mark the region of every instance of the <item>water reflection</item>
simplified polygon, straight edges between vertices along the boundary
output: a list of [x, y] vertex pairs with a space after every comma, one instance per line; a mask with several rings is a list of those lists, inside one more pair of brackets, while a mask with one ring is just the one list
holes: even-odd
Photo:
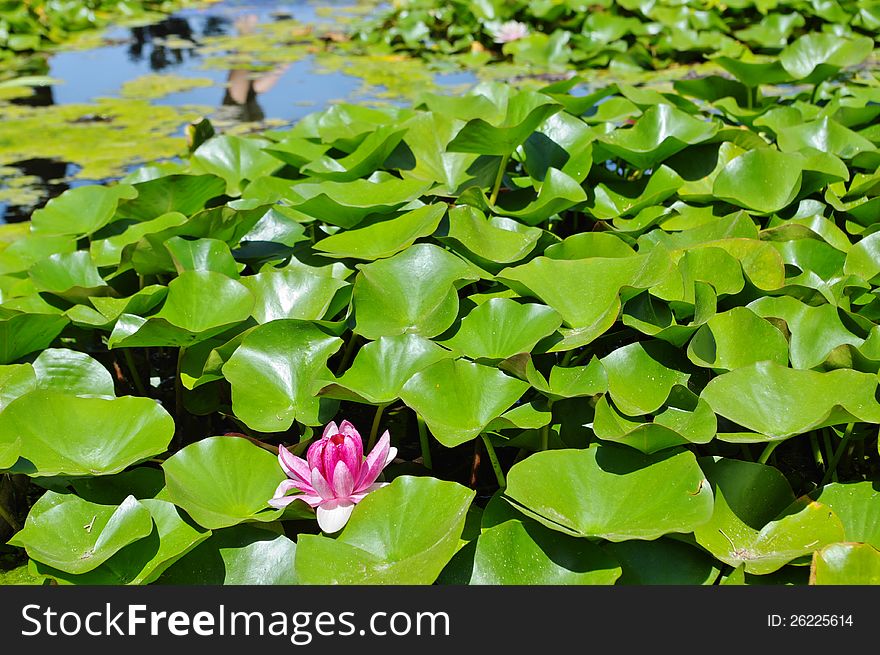
[[[234, 69], [229, 71], [225, 93], [219, 110], [214, 114], [214, 118], [220, 122], [232, 121], [237, 122], [255, 122], [262, 121], [265, 117], [265, 113], [257, 101], [257, 96], [272, 89], [288, 69], [290, 64], [283, 64], [276, 67], [269, 72], [261, 75], [255, 75], [253, 71], [245, 69]], [[253, 32], [260, 20], [256, 14], [245, 14], [235, 20], [235, 29], [239, 35], [245, 35]]]
[[[172, 16], [156, 24], [132, 28], [130, 44], [127, 51], [129, 60], [133, 63], [140, 63], [146, 58], [152, 71], [158, 72], [184, 63], [186, 57], [198, 56], [193, 48], [177, 47], [171, 48], [166, 46], [164, 42], [171, 38], [184, 42], [189, 42], [197, 46], [197, 38], [188, 20], [184, 17]], [[211, 34], [225, 34], [227, 19], [219, 18], [211, 22]]]

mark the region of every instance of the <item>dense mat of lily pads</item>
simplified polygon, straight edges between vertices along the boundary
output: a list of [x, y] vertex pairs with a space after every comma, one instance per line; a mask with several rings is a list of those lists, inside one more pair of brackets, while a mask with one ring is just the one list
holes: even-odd
[[750, 57], [775, 53], [804, 34], [821, 31], [840, 36], [859, 34], [874, 36], [880, 26], [880, 4], [873, 0], [834, 0], [816, 3], [803, 0], [706, 2], [698, 0], [456, 0], [447, 3], [434, 0], [397, 0], [357, 31], [362, 42], [384, 45], [430, 59], [450, 55], [473, 59], [509, 58], [517, 63], [546, 68], [585, 68], [608, 67], [622, 71], [637, 69], [662, 70], [670, 65], [699, 62], [705, 57]]
[[115, 185], [76, 187], [48, 203], [0, 252], [0, 466], [4, 471], [3, 518], [17, 529], [9, 543], [28, 555], [30, 575], [63, 583], [712, 584], [880, 582], [880, 458], [878, 454], [880, 338], [878, 217], [880, 213], [880, 83], [863, 64], [874, 48], [870, 37], [808, 33], [765, 60], [718, 60], [734, 76], [687, 79], [661, 90], [617, 84], [585, 88], [577, 77], [534, 92], [485, 83], [463, 98], [428, 94], [411, 107], [381, 110], [343, 104], [258, 138], [218, 135], [204, 122], [192, 127], [189, 161], [146, 166]]
[[177, 9], [183, 4], [182, 0], [91, 0], [84, 2], [73, 0], [1, 0], [0, 5], [0, 61], [16, 57], [15, 53], [41, 50], [69, 40], [76, 35], [104, 27], [112, 21], [127, 20], [148, 20]]

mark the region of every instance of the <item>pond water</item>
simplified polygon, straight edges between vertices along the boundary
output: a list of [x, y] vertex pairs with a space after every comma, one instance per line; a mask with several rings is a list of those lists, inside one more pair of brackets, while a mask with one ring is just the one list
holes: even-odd
[[0, 102], [0, 222], [26, 221], [33, 209], [72, 186], [118, 178], [145, 162], [172, 158], [181, 153], [185, 125], [198, 116], [207, 116], [222, 130], [252, 131], [267, 126], [283, 126], [334, 102], [401, 103], [400, 90], [388, 86], [411, 79], [411, 87], [429, 85], [454, 91], [472, 84], [477, 79], [469, 72], [437, 73], [411, 67], [396, 80], [398, 61], [376, 57], [356, 66], [343, 55], [325, 52], [317, 35], [343, 31], [346, 23], [362, 15], [351, 1], [265, 0], [222, 0], [204, 7], [182, 10], [152, 25], [110, 28], [89, 44], [52, 53], [38, 72], [56, 79], [59, 83], [35, 89], [32, 95]]

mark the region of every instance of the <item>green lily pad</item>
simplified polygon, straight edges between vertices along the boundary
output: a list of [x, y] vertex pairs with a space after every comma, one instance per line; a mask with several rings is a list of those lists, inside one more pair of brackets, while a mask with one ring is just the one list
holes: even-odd
[[341, 158], [335, 159], [325, 154], [321, 154], [300, 168], [302, 173], [316, 177], [343, 182], [352, 181], [369, 175], [382, 165], [400, 142], [407, 130], [396, 125], [387, 125], [370, 132], [362, 142], [351, 153]]
[[32, 223], [35, 232], [51, 235], [69, 235], [80, 236], [92, 234], [110, 222], [116, 213], [120, 200], [136, 198], [138, 192], [132, 186], [119, 184], [115, 186], [106, 186], [89, 185], [70, 189], [51, 201], [43, 208], [34, 212]]
[[433, 342], [413, 333], [386, 337], [381, 337], [377, 340], [366, 344], [359, 350], [350, 368], [330, 386], [322, 390], [322, 395], [347, 399], [356, 399], [363, 400], [371, 404], [384, 405], [392, 402], [398, 398], [404, 385], [414, 374], [432, 364], [453, 355]]
[[449, 211], [449, 231], [445, 239], [454, 240], [476, 256], [476, 264], [481, 265], [483, 261], [499, 264], [518, 262], [534, 250], [542, 233], [540, 229], [525, 226], [517, 221], [503, 217], [486, 217], [480, 210], [474, 207], [459, 205]]
[[315, 245], [315, 249], [335, 257], [348, 257], [369, 261], [389, 257], [409, 247], [419, 238], [432, 234], [437, 228], [446, 211], [446, 204], [433, 204], [424, 206], [394, 218], [354, 230], [343, 231], [321, 240]]
[[650, 177], [643, 181], [612, 185], [613, 189], [602, 182], [593, 189], [593, 199], [586, 204], [591, 213], [598, 218], [606, 220], [639, 214], [644, 211], [649, 212], [651, 208], [662, 203], [675, 194], [683, 186], [683, 180], [675, 171], [665, 165], [660, 165]]
[[370, 339], [412, 332], [427, 337], [436, 336], [452, 325], [458, 312], [459, 302], [455, 284], [463, 280], [476, 280], [477, 276], [464, 261], [434, 245], [428, 244], [417, 244], [390, 258], [358, 266], [360, 270], [354, 284], [353, 299], [355, 322], [354, 332]]
[[540, 340], [552, 334], [562, 323], [562, 319], [556, 311], [543, 305], [531, 303], [521, 304], [506, 298], [494, 298], [474, 308], [462, 321], [460, 328], [452, 337], [439, 343], [472, 359], [504, 359], [520, 353], [529, 353]]
[[524, 394], [529, 385], [522, 381], [508, 376], [494, 368], [461, 360], [443, 359], [419, 371], [405, 383], [399, 396], [405, 403], [423, 417], [435, 438], [446, 447], [453, 447], [477, 437], [491, 421], [499, 416]]
[[0, 415], [0, 443], [8, 443], [17, 437], [21, 440], [20, 455], [28, 461], [22, 471], [34, 476], [75, 475], [107, 475], [119, 472], [128, 466], [165, 451], [174, 433], [174, 421], [157, 402], [149, 398], [135, 397], [108, 398], [72, 396], [67, 392], [40, 389], [24, 395], [9, 404]]
[[866, 281], [872, 280], [876, 275], [880, 274], [880, 233], [875, 232], [859, 240], [850, 250], [847, 254], [843, 269], [846, 274], [855, 275]]
[[581, 450], [568, 449], [539, 452], [514, 465], [508, 473], [506, 494], [518, 508], [550, 528], [575, 536], [600, 537], [615, 542], [633, 539], [654, 539], [665, 534], [690, 532], [710, 519], [712, 511], [712, 491], [691, 452], [678, 450], [646, 455], [628, 448], [609, 445], [594, 446]]
[[652, 413], [664, 404], [675, 385], [686, 386], [689, 375], [667, 367], [657, 360], [656, 356], [662, 356], [662, 349], [656, 347], [661, 344], [651, 343], [647, 350], [641, 341], [618, 349], [608, 355], [601, 360], [607, 374], [609, 394], [618, 408], [629, 416]]
[[721, 570], [716, 560], [702, 551], [688, 544], [669, 538], [661, 538], [653, 541], [637, 541], [633, 540], [606, 544], [605, 549], [618, 560], [622, 568], [622, 573], [617, 582], [618, 585], [690, 585], [713, 584]]
[[76, 574], [86, 573], [98, 567], [126, 546], [149, 535], [154, 527], [149, 510], [140, 502], [129, 496], [120, 506], [100, 505], [88, 502], [72, 494], [63, 494], [47, 491], [31, 509], [23, 529], [12, 538], [8, 543], [24, 548], [32, 559], [69, 573]]
[[456, 551], [467, 513], [475, 492], [455, 483], [429, 478], [397, 477], [389, 486], [370, 493], [355, 508], [346, 526], [337, 538], [300, 534], [294, 568], [301, 584], [432, 584]]
[[220, 436], [203, 439], [184, 448], [163, 463], [167, 484], [165, 497], [186, 511], [199, 525], [212, 530], [248, 522], [268, 522], [277, 520], [284, 511], [272, 509], [268, 504], [278, 486], [286, 477], [279, 465], [276, 457], [267, 451], [240, 437]]
[[242, 524], [217, 531], [169, 568], [158, 580], [157, 584], [188, 585], [289, 585], [298, 584], [294, 570], [296, 544], [282, 534], [277, 533], [260, 524]]
[[846, 128], [830, 118], [826, 116], [816, 121], [805, 122], [782, 129], [778, 132], [777, 141], [780, 149], [784, 152], [795, 152], [805, 148], [811, 148], [832, 154], [843, 159], [851, 159], [863, 152], [875, 152], [876, 148], [873, 143], [856, 132]]
[[310, 267], [291, 267], [279, 270], [270, 270], [242, 278], [241, 282], [252, 294], [255, 299], [253, 317], [261, 324], [282, 319], [319, 320], [325, 317], [338, 290], [348, 285], [345, 281], [319, 271]]
[[362, 179], [345, 182], [328, 181], [299, 183], [294, 186], [289, 201], [293, 208], [307, 215], [334, 225], [348, 229], [354, 227], [371, 214], [386, 214], [396, 211], [423, 193], [429, 185], [419, 180], [404, 180], [394, 177], [388, 177], [377, 181]]
[[707, 323], [697, 331], [689, 344], [687, 352], [691, 361], [698, 365], [723, 370], [731, 370], [763, 361], [771, 361], [784, 366], [788, 364], [788, 344], [782, 332], [750, 308], [737, 307], [728, 311], [717, 314], [709, 319]]
[[[827, 544], [839, 541], [843, 538], [843, 528], [840, 521], [828, 507], [814, 502], [798, 507], [792, 512], [765, 523], [761, 520], [775, 504], [771, 494], [783, 494], [787, 485], [779, 472], [770, 469], [771, 473], [765, 473], [763, 481], [753, 479], [753, 484], [759, 484], [759, 492], [743, 489], [741, 480], [722, 480], [715, 491], [715, 508], [711, 520], [695, 531], [697, 541], [720, 560], [735, 567], [743, 564], [745, 572], [761, 575], [773, 573], [793, 560], [813, 552]], [[761, 505], [760, 495], [771, 495], [770, 505]], [[779, 477], [774, 490], [767, 476]], [[731, 497], [729, 502], [725, 493], [726, 486]], [[758, 465], [746, 462], [736, 462], [742, 464]]]
[[326, 364], [331, 355], [338, 350], [342, 342], [340, 338], [328, 335], [311, 323], [292, 320], [276, 320], [255, 328], [242, 339], [241, 344], [223, 366], [221, 371], [232, 387], [232, 405], [235, 415], [253, 429], [265, 432], [282, 431], [289, 428], [295, 420], [310, 426], [322, 423], [324, 406], [330, 401], [319, 399], [316, 394], [330, 374]]
[[767, 296], [750, 303], [749, 308], [760, 316], [778, 318], [784, 320], [790, 333], [790, 341], [789, 348], [792, 367], [800, 369], [808, 369], [821, 365], [837, 347], [845, 344], [860, 346], [864, 340], [851, 333], [841, 321], [837, 308], [831, 305], [808, 305], [790, 296], [771, 297]]
[[871, 54], [874, 46], [872, 38], [865, 36], [846, 38], [833, 34], [813, 32], [799, 38], [780, 52], [779, 61], [783, 67], [795, 80], [799, 80], [812, 84], [816, 84], [834, 74], [842, 68], [858, 64]]
[[501, 517], [495, 517], [491, 524], [486, 524], [487, 515], [497, 513], [491, 509], [493, 504], [509, 505], [497, 496], [491, 500], [483, 517], [483, 529], [477, 541], [470, 584], [481, 585], [533, 585], [537, 584], [612, 585], [622, 572], [617, 562], [596, 544], [549, 529], [510, 508], [503, 508]]
[[120, 347], [177, 345], [186, 346], [220, 333], [249, 317], [254, 307], [254, 297], [244, 285], [222, 274], [211, 271], [186, 271], [169, 283], [167, 297], [160, 311], [147, 318], [132, 314], [121, 314], [107, 343], [110, 348]]
[[197, 148], [190, 158], [194, 171], [212, 174], [226, 180], [226, 194], [237, 197], [248, 183], [269, 174], [281, 167], [282, 162], [264, 151], [262, 147], [269, 143], [258, 139], [247, 139], [230, 135], [223, 135], [211, 138]]
[[749, 151], [731, 160], [718, 175], [713, 186], [714, 195], [744, 208], [763, 213], [771, 213], [781, 210], [793, 202], [801, 188], [803, 166], [799, 157], [767, 148]]
[[837, 543], [828, 545], [815, 552], [810, 575], [810, 584], [817, 585], [880, 585], [880, 551], [868, 544], [848, 543]]
[[761, 435], [767, 440], [780, 440], [823, 426], [857, 421], [880, 422], [880, 405], [875, 398], [877, 383], [876, 376], [849, 369], [842, 369], [826, 372], [792, 369], [764, 361], [725, 373], [710, 381], [701, 394], [715, 412]]
[[539, 257], [524, 265], [506, 269], [498, 275], [498, 279], [523, 295], [535, 296], [557, 311], [563, 318], [565, 325], [573, 329], [563, 342], [554, 347], [555, 351], [587, 344], [604, 332], [614, 323], [620, 310], [620, 292], [623, 287], [648, 288], [661, 281], [667, 274], [672, 264], [666, 251], [655, 248], [649, 254], [627, 257], [562, 260]]
[[188, 175], [180, 174], [163, 176], [159, 178], [134, 184], [134, 188], [137, 192], [137, 197], [121, 203], [118, 208], [119, 215], [126, 218], [132, 218], [142, 221], [148, 221], [170, 212], [177, 212], [189, 216], [204, 208], [208, 201], [223, 194], [226, 189], [225, 180], [214, 175]]
[[865, 481], [854, 483], [832, 483], [810, 494], [815, 500], [831, 508], [841, 521], [845, 531], [844, 539], [849, 542], [863, 542], [880, 549], [880, 491], [873, 482]]
[[165, 241], [164, 245], [170, 254], [177, 272], [182, 273], [186, 271], [211, 271], [223, 274], [233, 279], [239, 279], [239, 267], [233, 256], [227, 243], [221, 240], [204, 238], [192, 240], [175, 236]]
[[94, 295], [106, 295], [111, 291], [100, 275], [89, 253], [85, 251], [78, 251], [73, 253], [52, 255], [31, 267], [29, 275], [37, 290], [50, 293], [74, 302], [82, 302], [86, 297]]
[[624, 444], [648, 454], [656, 452], [672, 447], [689, 443], [709, 443], [715, 435], [717, 428], [716, 418], [708, 404], [683, 387], [676, 387], [666, 401], [667, 407], [648, 420], [644, 418], [636, 419], [622, 415], [604, 396], [597, 401], [592, 426], [596, 436], [606, 441], [611, 441]]
[[560, 111], [563, 108], [546, 95], [528, 91], [520, 91], [509, 98], [503, 115], [499, 115], [488, 121], [481, 117], [473, 118], [466, 123], [447, 146], [447, 152], [474, 153], [484, 155], [509, 155], [520, 145], [550, 116]]
[[42, 351], [33, 364], [37, 388], [50, 391], [56, 391], [78, 395], [82, 394], [115, 397], [115, 386], [111, 373], [97, 361], [85, 354], [73, 350], [49, 348]]
[[0, 412], [11, 402], [17, 398], [27, 393], [36, 389], [36, 374], [32, 365], [26, 364], [0, 365]]
[[121, 549], [95, 569], [85, 573], [71, 574], [35, 561], [36, 571], [63, 584], [92, 585], [138, 585], [149, 584], [155, 580], [172, 564], [210, 536], [210, 532], [193, 525], [182, 519], [177, 508], [170, 502], [152, 499], [138, 501], [149, 511], [155, 527], [147, 537], [138, 540]]
[[668, 104], [657, 104], [652, 106], [638, 119], [633, 127], [626, 129], [619, 129], [598, 138], [604, 149], [623, 159], [639, 169], [651, 168], [688, 146], [705, 141], [713, 136], [718, 130], [717, 124], [700, 120]]
[[0, 320], [0, 364], [7, 364], [15, 361], [27, 354], [44, 349], [50, 345], [69, 323], [65, 316], [46, 314], [18, 314]]
[[494, 209], [496, 213], [516, 218], [530, 226], [538, 225], [558, 213], [575, 206], [587, 200], [587, 194], [578, 182], [561, 170], [549, 168], [535, 195], [530, 190], [518, 191], [504, 194], [498, 201]]

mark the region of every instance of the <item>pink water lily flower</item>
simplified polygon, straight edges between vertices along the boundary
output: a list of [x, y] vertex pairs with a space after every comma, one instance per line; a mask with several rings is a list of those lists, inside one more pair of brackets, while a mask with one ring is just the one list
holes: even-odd
[[518, 40], [529, 36], [529, 27], [524, 23], [512, 20], [500, 24], [492, 30], [495, 43], [502, 44]]
[[[279, 463], [289, 478], [280, 484], [269, 504], [277, 508], [282, 508], [297, 500], [301, 500], [316, 508], [318, 523], [324, 533], [335, 533], [347, 523], [355, 505], [369, 493], [387, 484], [375, 482], [382, 471], [396, 456], [397, 449], [390, 446], [390, 437], [387, 430], [383, 433], [372, 451], [364, 459], [361, 435], [349, 421], [345, 420], [337, 427], [335, 421], [327, 425], [321, 438], [308, 448], [306, 461], [292, 454], [283, 445], [279, 449]], [[290, 490], [298, 490], [299, 494], [287, 495]]]

